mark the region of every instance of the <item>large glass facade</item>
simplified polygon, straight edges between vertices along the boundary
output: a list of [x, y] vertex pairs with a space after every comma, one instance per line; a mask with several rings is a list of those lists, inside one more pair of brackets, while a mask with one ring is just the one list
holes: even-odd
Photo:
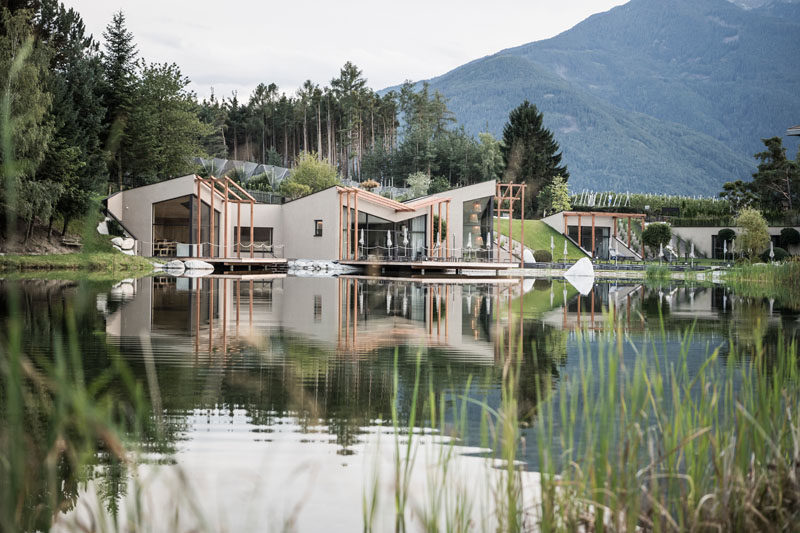
[[593, 252], [595, 257], [604, 260], [609, 259], [610, 239], [610, 232], [611, 228], [602, 226], [595, 226], [594, 231], [594, 250], [592, 250], [592, 226], [580, 226], [580, 233], [577, 225], [570, 225], [568, 228], [568, 235], [573, 241], [578, 242], [583, 249], [589, 252]]
[[[153, 227], [152, 231], [153, 255], [157, 257], [189, 257], [195, 255], [194, 245], [197, 240], [197, 198], [193, 194], [153, 204]], [[202, 201], [202, 218], [200, 243], [204, 243], [201, 248], [201, 255], [206, 257], [211, 254], [210, 237], [210, 206]], [[215, 210], [215, 235], [214, 242], [218, 245], [220, 241], [220, 214]], [[217, 245], [215, 253], [220, 253]]]
[[[427, 219], [425, 215], [404, 221], [395, 223], [374, 215], [359, 212], [358, 219], [358, 231], [356, 232], [354, 216], [350, 226], [352, 240], [349, 244], [350, 257], [356, 256], [360, 259], [391, 258], [396, 259], [415, 258], [425, 254], [426, 250], [426, 223]], [[342, 237], [343, 247], [346, 257], [348, 246], [347, 213], [345, 208], [343, 215], [343, 224]]]
[[[463, 229], [462, 256], [490, 257], [492, 253], [492, 223], [494, 207], [494, 197], [486, 197], [479, 199], [471, 200], [463, 203]], [[452, 235], [454, 231], [447, 231]]]

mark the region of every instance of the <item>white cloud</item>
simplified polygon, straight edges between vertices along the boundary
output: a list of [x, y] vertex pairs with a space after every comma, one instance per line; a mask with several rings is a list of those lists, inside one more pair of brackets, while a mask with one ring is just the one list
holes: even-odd
[[362, 69], [371, 87], [378, 89], [400, 83], [406, 79], [418, 80], [433, 77], [474, 59], [511, 47], [556, 35], [594, 13], [622, 4], [626, 0], [498, 0], [488, 3], [483, 0], [409, 0], [380, 6], [373, 0], [340, 0], [321, 3], [301, 0], [280, 3], [251, 0], [221, 2], [178, 0], [65, 0], [66, 5], [77, 8], [89, 29], [99, 40], [114, 11], [121, 9], [126, 13], [128, 27], [134, 34], [142, 57], [150, 61], [177, 63], [192, 82], [192, 88], [201, 96], [209, 95], [212, 85], [217, 95], [227, 95], [235, 89], [244, 97], [259, 82], [274, 82], [287, 92], [293, 92], [306, 78], [322, 85], [327, 85], [346, 61], [351, 60]]

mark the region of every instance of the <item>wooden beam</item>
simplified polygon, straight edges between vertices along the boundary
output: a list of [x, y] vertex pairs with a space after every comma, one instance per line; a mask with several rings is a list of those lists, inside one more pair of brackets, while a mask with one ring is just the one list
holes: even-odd
[[[354, 221], [355, 241], [354, 258], [357, 260], [359, 256], [359, 233], [358, 235], [359, 229], [358, 225], [359, 223], [359, 216], [358, 199], [359, 195], [358, 191], [354, 191]], [[357, 295], [357, 286], [355, 291]], [[355, 330], [354, 335], [355, 337]]]
[[[447, 233], [449, 233], [453, 230], [450, 224], [450, 205], [451, 201], [448, 198], [446, 205], [446, 223]], [[448, 258], [450, 257], [449, 239], [447, 235], [445, 235], [445, 257]]]
[[631, 242], [631, 218], [629, 215], [627, 218], [627, 224], [628, 228], [627, 235], [627, 246], [630, 250]]
[[237, 258], [241, 258], [241, 202], [237, 202]]
[[[339, 253], [338, 257], [340, 261], [343, 259], [342, 254], [342, 232], [343, 234], [342, 220], [343, 202], [341, 189], [339, 189], [338, 192], [339, 207], [338, 224], [338, 241]], [[341, 298], [340, 300], [340, 306], [341, 304]]]
[[[347, 215], [346, 218], [347, 230], [346, 249], [345, 256], [348, 261], [351, 257], [352, 240], [351, 227], [352, 223], [351, 204], [351, 192], [349, 189], [347, 193], [346, 211]], [[349, 321], [346, 327], [349, 329]], [[348, 301], [348, 307], [349, 305], [349, 299]], [[348, 289], [349, 292], [349, 286]]]
[[433, 231], [434, 227], [433, 216], [433, 205], [429, 205], [429, 221], [428, 225], [429, 229], [429, 237], [428, 239], [429, 243], [428, 250], [426, 256], [431, 257], [433, 249]]
[[525, 238], [524, 240], [525, 232], [525, 214], [524, 207], [525, 187], [524, 183], [521, 188], [521, 197], [520, 201], [521, 209], [521, 254], [520, 263], [522, 268], [524, 268], [524, 262]]
[[[439, 237], [438, 242], [441, 243], [442, 241], [442, 202], [437, 203], [438, 217], [438, 233]], [[444, 256], [440, 245], [438, 251], [438, 256], [440, 257]], [[445, 243], [446, 245], [446, 240]]]
[[255, 202], [251, 200], [250, 205], [250, 247], [249, 245], [250, 251], [250, 258], [254, 258], [254, 208]]
[[596, 255], [595, 251], [596, 247], [595, 232], [595, 216], [596, 215], [592, 214], [592, 248], [591, 253], [592, 251], [592, 256], [594, 259]]
[[211, 177], [212, 183], [212, 192], [210, 202], [210, 246], [211, 252], [210, 257], [215, 257], [214, 253], [215, 251], [214, 247], [215, 237], [214, 225], [215, 219], [214, 204], [214, 200], [216, 189], [215, 182], [215, 178]]
[[224, 211], [224, 253], [223, 257], [226, 258], [228, 257], [228, 245], [229, 223], [228, 204], [229, 194], [229, 183], [230, 179], [226, 177], [225, 186]]
[[196, 242], [196, 257], [202, 257], [201, 252], [201, 229], [202, 221], [201, 217], [202, 211], [201, 186], [202, 181], [198, 180], [197, 185], [197, 229], [196, 233], [197, 237]]

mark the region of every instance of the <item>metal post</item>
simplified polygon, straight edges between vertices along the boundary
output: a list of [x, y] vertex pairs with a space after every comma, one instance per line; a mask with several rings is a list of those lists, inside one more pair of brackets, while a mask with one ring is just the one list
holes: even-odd
[[592, 251], [591, 249], [592, 254], [592, 258], [596, 258], [596, 250], [595, 229], [595, 215], [593, 212], [592, 217]]

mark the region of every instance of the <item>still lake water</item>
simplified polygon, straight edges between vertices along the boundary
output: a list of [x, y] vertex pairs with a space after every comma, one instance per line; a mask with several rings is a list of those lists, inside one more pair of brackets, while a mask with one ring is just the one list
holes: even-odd
[[[601, 282], [583, 297], [568, 282], [548, 279], [441, 280], [287, 277], [191, 279], [158, 275], [113, 285], [52, 281], [19, 281], [27, 352], [45, 358], [52, 349], [53, 332], [65, 329], [66, 320], [75, 319], [88, 380], [108, 369], [117, 353], [142, 385], [158, 419], [159, 434], [141, 443], [145, 462], [154, 470], [181, 467], [196, 498], [213, 505], [212, 523], [233, 530], [262, 530], [265, 522], [313, 531], [323, 522], [328, 530], [348, 531], [361, 528], [362, 487], [378, 452], [368, 444], [391, 433], [391, 410], [396, 364], [400, 418], [408, 416], [418, 360], [424, 392], [451, 399], [465, 395], [497, 407], [505, 355], [522, 347], [518, 401], [524, 442], [535, 442], [530, 425], [536, 413], [536, 398], [578, 371], [582, 348], [593, 346], [608, 317], [603, 311], [614, 307], [628, 339], [623, 359], [632, 363], [638, 345], [655, 336], [676, 359], [684, 332], [694, 324], [694, 338], [687, 361], [690, 369], [699, 367], [717, 346], [725, 356], [729, 337], [749, 344], [759, 335], [769, 346], [781, 332], [796, 334], [799, 314], [767, 299], [740, 298], [722, 286], [665, 285], [651, 288], [635, 282]], [[82, 496], [114, 509], [125, 497], [127, 472], [105, 466], [97, 469], [94, 482], [82, 488]], [[463, 449], [466, 455], [481, 455], [480, 407], [472, 406], [467, 413], [469, 431]], [[162, 484], [150, 492], [156, 508], [172, 497], [175, 491]], [[537, 470], [537, 452], [532, 445], [520, 450], [526, 469]], [[11, 282], [0, 282], [0, 299], [4, 300]]]

